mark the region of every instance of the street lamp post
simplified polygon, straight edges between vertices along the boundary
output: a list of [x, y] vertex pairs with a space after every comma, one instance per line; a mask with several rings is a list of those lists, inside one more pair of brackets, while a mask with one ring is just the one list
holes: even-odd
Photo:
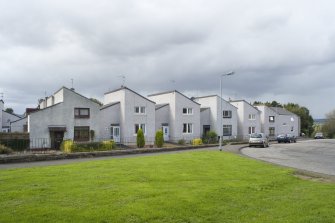
[[220, 117], [219, 115], [220, 119], [220, 127], [219, 131], [220, 135], [219, 140], [219, 148], [221, 152], [222, 150], [222, 146], [223, 130], [223, 125], [222, 121], [223, 117], [222, 104], [222, 77], [225, 76], [230, 76], [234, 74], [234, 71], [231, 71], [231, 72], [223, 74], [220, 77]]

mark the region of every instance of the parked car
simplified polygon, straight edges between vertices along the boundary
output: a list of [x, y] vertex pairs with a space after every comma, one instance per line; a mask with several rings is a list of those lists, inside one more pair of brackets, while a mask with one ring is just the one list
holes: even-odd
[[291, 134], [281, 134], [277, 136], [277, 142], [279, 143], [283, 142], [284, 143], [289, 143], [293, 142], [296, 143], [297, 139], [295, 138], [297, 137]]
[[314, 137], [316, 139], [324, 139], [323, 133], [319, 132], [317, 132]]
[[269, 140], [267, 136], [263, 133], [253, 133], [255, 134], [251, 134], [249, 140], [249, 147], [254, 146], [261, 146], [265, 148], [265, 147], [269, 147]]

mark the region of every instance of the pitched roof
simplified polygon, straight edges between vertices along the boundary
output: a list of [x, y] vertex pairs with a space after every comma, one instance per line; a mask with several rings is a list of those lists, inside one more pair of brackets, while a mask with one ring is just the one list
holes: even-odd
[[165, 104], [156, 104], [155, 110], [158, 110], [164, 107], [170, 105], [167, 103], [163, 103]]
[[281, 107], [269, 107], [278, 114], [281, 115], [295, 115], [295, 114]]
[[200, 108], [200, 112], [206, 111], [207, 110], [211, 108], [207, 107], [202, 107], [204, 108]]
[[231, 104], [230, 103], [230, 102], [222, 98], [218, 95], [208, 95], [208, 96], [194, 97], [194, 99], [201, 99], [205, 98], [216, 97], [220, 98], [224, 101], [226, 102], [237, 109], [237, 107]]
[[143, 96], [136, 92], [125, 86], [121, 86], [120, 88], [104, 93], [104, 95], [116, 92], [122, 90], [128, 90], [137, 95], [150, 102], [156, 104], [156, 103]]
[[120, 104], [120, 102], [113, 102], [115, 103], [110, 103], [102, 106], [100, 109], [101, 110], [105, 109], [109, 107], [111, 107], [117, 104]]
[[161, 95], [173, 93], [177, 93], [191, 101], [196, 104], [200, 105], [200, 104], [194, 101], [190, 98], [180, 92], [176, 90], [172, 90], [170, 91], [162, 92], [148, 95], [148, 97], [156, 96]]
[[238, 103], [239, 102], [243, 102], [247, 104], [259, 112], [261, 111], [256, 107], [251, 104], [243, 99], [240, 100], [231, 100], [230, 103], [234, 103], [234, 102]]

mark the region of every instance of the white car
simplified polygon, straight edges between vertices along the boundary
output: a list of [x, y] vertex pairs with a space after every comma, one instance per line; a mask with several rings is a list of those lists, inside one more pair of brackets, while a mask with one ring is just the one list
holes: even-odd
[[261, 146], [265, 148], [265, 147], [269, 147], [269, 140], [267, 136], [263, 133], [253, 133], [255, 134], [251, 134], [249, 140], [249, 147], [254, 146]]

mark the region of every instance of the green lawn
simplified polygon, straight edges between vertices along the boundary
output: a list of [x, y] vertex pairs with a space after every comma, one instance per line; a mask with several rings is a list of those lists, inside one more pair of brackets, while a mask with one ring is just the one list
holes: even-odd
[[173, 154], [161, 154], [152, 156], [95, 161], [59, 166], [41, 167], [0, 171], [0, 222], [134, 222], [258, 222], [312, 222], [335, 222], [335, 184], [315, 182], [298, 179], [294, 176], [292, 170], [274, 166], [228, 153], [215, 151], [198, 151]]

